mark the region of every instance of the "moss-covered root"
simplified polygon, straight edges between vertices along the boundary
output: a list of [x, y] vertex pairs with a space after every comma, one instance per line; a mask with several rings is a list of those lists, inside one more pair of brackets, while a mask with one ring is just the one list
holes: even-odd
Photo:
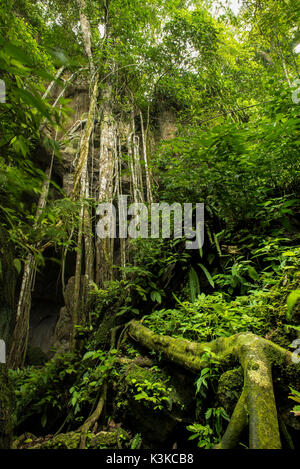
[[244, 426], [249, 422], [249, 448], [254, 449], [277, 449], [281, 447], [278, 419], [273, 388], [271, 369], [273, 364], [280, 365], [283, 369], [292, 367], [297, 375], [300, 371], [298, 365], [292, 363], [291, 354], [277, 345], [251, 333], [243, 333], [220, 339], [207, 343], [198, 344], [181, 339], [176, 339], [166, 336], [159, 336], [137, 321], [131, 321], [128, 325], [128, 333], [137, 342], [149, 349], [162, 352], [165, 358], [192, 371], [198, 371], [208, 365], [200, 358], [205, 351], [210, 350], [224, 364], [238, 360], [242, 366], [244, 374], [244, 384], [242, 394], [234, 411], [231, 420], [218, 448], [235, 448]]
[[275, 401], [271, 371], [271, 365], [265, 353], [265, 345], [259, 337], [251, 336], [247, 337], [243, 336], [239, 349], [239, 358], [244, 370], [244, 390], [246, 397], [246, 404], [249, 415], [249, 445], [251, 449], [280, 449], [281, 445], [277, 412]]
[[194, 372], [198, 372], [207, 366], [207, 362], [201, 359], [201, 355], [210, 350], [215, 353], [217, 352], [220, 362], [226, 362], [231, 354], [231, 347], [224, 347], [224, 339], [219, 339], [209, 343], [197, 343], [181, 339], [156, 334], [148, 328], [144, 326], [139, 321], [133, 320], [127, 324], [127, 333], [132, 339], [149, 350], [155, 350], [162, 353], [166, 359]]
[[92, 414], [86, 421], [79, 430], [81, 432], [79, 449], [84, 449], [86, 445], [87, 435], [90, 428], [97, 422], [101, 415], [104, 405], [106, 398], [107, 389], [107, 385], [108, 384], [104, 383], [103, 387], [97, 406], [95, 410]]
[[244, 372], [244, 385], [243, 390], [234, 411], [226, 431], [217, 449], [229, 449], [234, 448], [238, 445], [239, 438], [245, 426], [249, 423], [249, 447], [252, 449], [280, 449], [281, 445], [277, 413], [274, 395], [270, 361], [265, 353], [265, 342], [257, 336], [244, 334], [239, 336], [239, 346], [237, 350]]
[[244, 389], [237, 403], [228, 425], [225, 433], [222, 438], [220, 443], [213, 448], [216, 449], [233, 449], [237, 447], [241, 433], [245, 429], [248, 424], [248, 414], [246, 402], [246, 393]]

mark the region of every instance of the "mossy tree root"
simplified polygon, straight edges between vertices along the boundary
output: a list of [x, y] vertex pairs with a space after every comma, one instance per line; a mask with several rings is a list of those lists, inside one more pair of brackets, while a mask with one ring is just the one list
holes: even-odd
[[208, 343], [197, 343], [165, 336], [158, 335], [137, 321], [133, 320], [128, 325], [128, 334], [136, 342], [150, 350], [155, 350], [163, 354], [165, 358], [193, 372], [199, 372], [208, 365], [207, 361], [203, 360], [202, 355], [209, 350], [223, 365], [228, 367], [235, 362], [239, 362], [243, 368], [244, 376], [244, 383], [243, 390], [234, 411], [226, 431], [220, 443], [216, 448], [229, 449], [237, 446], [241, 433], [245, 427], [249, 425], [249, 448], [254, 449], [281, 449], [281, 444], [277, 412], [273, 388], [272, 373], [272, 364], [280, 365], [283, 370], [291, 366], [295, 368], [295, 373], [300, 374], [300, 366], [292, 362], [292, 354], [273, 343], [251, 333], [240, 333], [230, 337], [220, 338]]
[[107, 390], [107, 385], [108, 384], [104, 383], [100, 397], [97, 406], [95, 410], [92, 414], [85, 422], [79, 430], [81, 433], [80, 440], [79, 449], [85, 449], [87, 437], [88, 432], [92, 426], [94, 426], [100, 417], [105, 403]]
[[241, 433], [245, 429], [248, 424], [248, 415], [246, 403], [246, 393], [243, 391], [237, 403], [232, 415], [229, 423], [220, 443], [216, 445], [214, 449], [232, 449], [237, 447]]

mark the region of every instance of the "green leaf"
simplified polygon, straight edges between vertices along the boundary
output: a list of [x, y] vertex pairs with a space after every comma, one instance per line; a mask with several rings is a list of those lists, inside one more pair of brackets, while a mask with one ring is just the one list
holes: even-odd
[[3, 51], [12, 58], [13, 58], [22, 64], [28, 65], [31, 66], [32, 64], [32, 60], [30, 56], [21, 48], [17, 46], [11, 42], [6, 42], [8, 43], [4, 44]]
[[259, 277], [259, 276], [257, 272], [254, 267], [250, 266], [248, 268], [248, 272], [249, 276], [253, 279], [251, 280], [258, 281]]
[[41, 424], [43, 428], [46, 426], [47, 422], [47, 414], [44, 413], [41, 419]]
[[51, 120], [49, 111], [46, 106], [42, 99], [38, 96], [34, 96], [33, 94], [26, 90], [21, 88], [15, 89], [15, 93], [20, 96], [23, 101], [30, 106], [34, 108], [42, 114], [42, 116], [46, 117], [50, 120]]
[[157, 291], [152, 291], [150, 295], [152, 301], [155, 302], [159, 303], [160, 304], [162, 299], [161, 296], [161, 294]]
[[95, 353], [95, 351], [89, 351], [83, 356], [82, 360], [86, 360], [91, 357], [94, 357]]
[[202, 269], [205, 274], [207, 279], [212, 287], [214, 288], [215, 285], [213, 280], [210, 274], [204, 265], [200, 263], [200, 264], [197, 265]]
[[300, 298], [300, 289], [298, 289], [290, 293], [287, 299], [287, 304], [288, 308], [287, 317], [288, 320], [291, 320], [292, 311], [295, 305]]
[[189, 282], [191, 297], [191, 301], [194, 303], [198, 295], [200, 295], [200, 286], [198, 276], [194, 268], [193, 267], [190, 269], [189, 276]]
[[28, 153], [28, 147], [22, 135], [18, 135], [20, 136], [15, 136], [11, 141], [11, 143], [14, 149], [17, 153], [21, 153], [25, 158]]
[[135, 400], [148, 399], [148, 397], [146, 393], [144, 392], [142, 392], [134, 396], [134, 398]]
[[15, 268], [19, 275], [21, 273], [22, 265], [20, 260], [16, 258], [17, 259], [14, 259], [13, 263]]

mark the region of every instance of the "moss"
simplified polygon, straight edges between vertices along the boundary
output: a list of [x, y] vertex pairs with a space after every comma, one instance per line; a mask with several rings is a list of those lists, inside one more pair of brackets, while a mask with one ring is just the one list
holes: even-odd
[[41, 442], [35, 443], [27, 449], [77, 449], [79, 445], [80, 437], [80, 432], [70, 432], [65, 434], [59, 434], [48, 440], [44, 440]]
[[115, 317], [112, 315], [105, 315], [102, 322], [101, 323], [95, 334], [95, 342], [99, 348], [104, 348], [109, 344], [110, 338], [110, 332], [113, 328], [115, 325]]
[[119, 428], [114, 431], [107, 432], [103, 431], [98, 433], [98, 434], [91, 438], [89, 444], [88, 442], [88, 447], [92, 449], [102, 449], [106, 448], [110, 449], [121, 449], [128, 446], [130, 439], [128, 433], [124, 430]]
[[[170, 387], [167, 383], [169, 378], [164, 372], [157, 367], [148, 368], [146, 367], [142, 367], [136, 364], [130, 364], [126, 369], [120, 381], [120, 386], [117, 401], [118, 399], [118, 407], [124, 407], [124, 405], [128, 405], [128, 401], [135, 401], [134, 396], [140, 392], [137, 389], [139, 384], [150, 383], [149, 386], [154, 385], [152, 386], [158, 385], [166, 391], [164, 397], [168, 398], [170, 405], [170, 392], [166, 389]], [[155, 406], [152, 402], [141, 399], [140, 404], [153, 408]], [[119, 405], [123, 402], [123, 406]], [[149, 390], [149, 395], [152, 393]]]
[[222, 405], [230, 416], [233, 412], [234, 408], [241, 394], [243, 386], [243, 371], [241, 367], [226, 371], [228, 372], [222, 374], [219, 380], [217, 395], [218, 393], [218, 398]]
[[10, 449], [19, 449], [24, 445], [37, 441], [37, 437], [34, 435], [30, 433], [26, 432], [15, 439], [14, 440], [12, 444]]
[[[125, 447], [130, 440], [128, 433], [124, 430], [120, 428], [109, 432], [102, 431], [95, 435], [91, 433], [88, 434], [87, 439], [86, 448], [97, 449], [109, 448], [116, 449], [121, 449]], [[28, 440], [27, 449], [65, 449], [72, 450], [80, 448], [79, 447], [81, 433], [75, 431], [64, 434], [59, 434], [50, 438], [35, 440], [32, 445]]]
[[266, 338], [276, 344], [283, 348], [287, 348], [287, 350], [295, 337], [295, 333], [292, 331], [287, 331], [285, 327], [281, 325], [275, 329], [270, 332], [270, 333], [266, 335]]
[[246, 393], [243, 391], [236, 405], [228, 426], [225, 433], [222, 438], [221, 442], [214, 449], [232, 449], [237, 448], [242, 434], [244, 430], [248, 423], [248, 414], [246, 402]]
[[13, 431], [12, 415], [13, 413], [15, 401], [14, 396], [14, 392], [8, 377], [7, 372], [6, 366], [0, 363], [0, 449], [9, 449], [11, 444]]
[[[182, 402], [181, 397], [173, 383], [171, 383], [171, 377], [163, 370], [157, 367], [157, 366], [149, 368], [140, 366], [133, 364], [128, 366], [125, 372], [125, 378], [124, 383], [125, 385], [121, 391], [126, 393], [127, 397], [131, 398], [136, 394], [138, 394], [137, 388], [139, 383], [150, 382], [154, 387], [157, 386], [164, 389], [161, 393], [161, 395], [164, 399], [160, 402], [157, 403], [170, 410], [174, 407], [184, 408], [184, 402]], [[155, 408], [155, 404], [153, 405], [151, 401], [143, 401], [142, 403], [150, 404], [150, 408]], [[129, 390], [130, 396], [127, 395]]]
[[138, 382], [142, 382], [146, 379], [150, 381], [151, 382], [156, 382], [154, 381], [162, 378], [158, 369], [154, 372], [153, 369], [150, 369], [146, 367], [142, 367], [137, 365], [138, 364], [132, 364], [127, 367], [125, 373], [125, 381], [127, 385], [131, 386], [132, 380], [133, 379], [134, 379]]
[[[124, 370], [116, 386], [118, 391], [113, 403], [115, 421], [124, 421], [129, 428], [134, 428], [134, 432], [141, 434], [143, 442], [143, 447], [151, 447], [155, 444], [161, 444], [169, 439], [176, 426], [178, 421], [185, 417], [190, 410], [194, 410], [193, 400], [195, 391], [193, 384], [194, 380], [194, 375], [190, 380], [178, 369], [177, 375], [172, 368], [167, 367], [163, 370], [157, 366], [148, 367], [140, 366], [135, 363], [130, 363]], [[136, 401], [135, 397], [145, 391], [145, 395]], [[142, 391], [139, 389], [141, 384]]]

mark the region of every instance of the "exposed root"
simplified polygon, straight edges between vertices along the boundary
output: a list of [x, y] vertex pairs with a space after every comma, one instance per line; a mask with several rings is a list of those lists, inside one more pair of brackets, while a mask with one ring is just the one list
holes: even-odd
[[300, 366], [292, 362], [292, 354], [273, 343], [251, 333], [240, 333], [230, 337], [220, 338], [208, 343], [196, 343], [181, 339], [175, 339], [171, 337], [158, 335], [137, 321], [131, 321], [128, 325], [128, 333], [131, 338], [150, 350], [155, 350], [162, 353], [165, 358], [193, 372], [199, 372], [209, 364], [201, 356], [209, 350], [223, 365], [228, 366], [235, 362], [240, 362], [244, 372], [244, 384], [242, 393], [235, 408], [226, 431], [220, 443], [216, 448], [228, 449], [236, 447], [240, 436], [245, 427], [249, 424], [249, 448], [254, 449], [281, 449], [281, 444], [277, 412], [273, 388], [272, 373], [272, 365], [280, 365], [282, 369], [293, 367], [295, 373], [300, 374]]
[[86, 445], [87, 434], [91, 427], [93, 427], [97, 422], [100, 417], [105, 403], [107, 390], [107, 385], [108, 384], [104, 383], [101, 395], [98, 402], [97, 406], [95, 410], [92, 414], [85, 422], [79, 430], [81, 433], [79, 449], [84, 449]]
[[278, 420], [271, 371], [271, 365], [264, 351], [264, 345], [259, 337], [254, 336], [248, 344], [242, 344], [239, 350], [239, 358], [244, 370], [244, 391], [246, 394], [246, 404], [249, 415], [249, 445], [251, 449], [280, 449], [281, 447]]
[[214, 449], [231, 449], [235, 448], [238, 444], [240, 435], [245, 428], [248, 424], [248, 415], [246, 403], [246, 396], [244, 391], [243, 391], [237, 403], [226, 430], [222, 438], [220, 444], [216, 445]]

